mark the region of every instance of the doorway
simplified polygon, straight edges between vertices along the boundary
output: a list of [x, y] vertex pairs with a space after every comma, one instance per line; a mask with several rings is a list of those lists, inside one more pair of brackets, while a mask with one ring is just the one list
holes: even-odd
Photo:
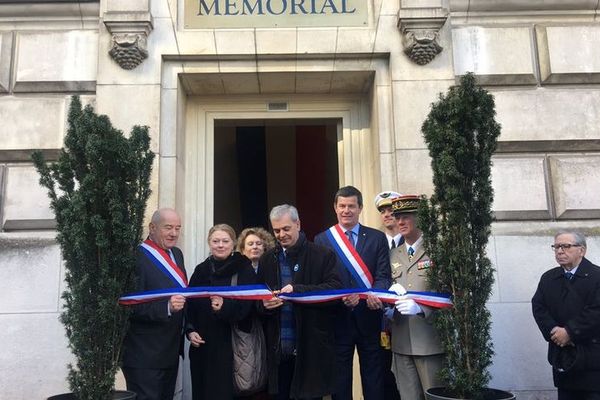
[[332, 208], [333, 196], [339, 185], [338, 146], [338, 131], [339, 119], [326, 119], [223, 120], [215, 120], [214, 127], [214, 223], [228, 223], [238, 231], [246, 227], [259, 226], [269, 229], [268, 213], [273, 206], [286, 203], [298, 207], [303, 230], [311, 241], [317, 233], [336, 223]]

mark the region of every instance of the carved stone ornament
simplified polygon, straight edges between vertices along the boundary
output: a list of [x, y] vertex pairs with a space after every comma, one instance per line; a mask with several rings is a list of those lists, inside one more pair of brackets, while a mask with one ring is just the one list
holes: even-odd
[[121, 34], [113, 34], [112, 41], [113, 45], [109, 51], [109, 55], [124, 69], [131, 70], [135, 68], [140, 64], [148, 57], [148, 53], [146, 45], [146, 38], [145, 34], [137, 33], [125, 33]]
[[448, 10], [442, 6], [442, 2], [440, 2], [440, 6], [401, 8], [398, 15], [398, 26], [403, 37], [402, 40], [405, 54], [414, 62], [419, 65], [425, 65], [431, 62], [444, 48], [438, 42], [440, 30], [446, 21], [448, 14]]
[[407, 31], [404, 35], [403, 39], [404, 49], [404, 53], [414, 62], [419, 65], [425, 65], [432, 61], [444, 48], [438, 44], [438, 32], [425, 30], [420, 30], [418, 31]]
[[153, 28], [152, 17], [149, 12], [106, 12], [103, 19], [108, 31], [112, 36], [112, 46], [108, 53], [122, 69], [132, 70], [142, 63], [148, 57], [147, 42], [147, 38]]

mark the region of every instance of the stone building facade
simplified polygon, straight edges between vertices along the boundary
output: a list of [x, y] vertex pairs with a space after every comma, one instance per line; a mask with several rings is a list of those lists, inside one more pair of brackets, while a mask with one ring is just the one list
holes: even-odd
[[[555, 264], [550, 246], [554, 232], [562, 228], [578, 228], [589, 236], [588, 257], [600, 263], [600, 7], [597, 0], [316, 0], [317, 10], [298, 6], [305, 1], [110, 0], [90, 1], [0, 1], [0, 273], [0, 399], [42, 398], [66, 391], [66, 364], [70, 358], [59, 316], [63, 286], [61, 256], [54, 239], [53, 216], [30, 160], [31, 149], [41, 149], [50, 160], [56, 158], [64, 136], [70, 95], [78, 94], [127, 133], [134, 124], [149, 125], [156, 155], [149, 212], [159, 206], [176, 206], [184, 218], [182, 243], [189, 273], [206, 255], [205, 235], [213, 222], [230, 222], [240, 229], [253, 212], [284, 201], [295, 202], [315, 229], [331, 221], [331, 188], [351, 183], [361, 189], [367, 200], [362, 222], [377, 226], [379, 218], [369, 199], [381, 190], [431, 194], [432, 187], [428, 153], [419, 129], [433, 101], [465, 72], [474, 71], [479, 82], [494, 94], [502, 131], [493, 169], [495, 223], [488, 253], [497, 270], [495, 288], [489, 306], [493, 316], [494, 361], [491, 386], [516, 392], [520, 399], [555, 399], [544, 343], [531, 317], [530, 300], [541, 273]], [[262, 177], [259, 191], [247, 187], [248, 167]], [[246, 208], [247, 198], [259, 198], [260, 208]], [[182, 398], [191, 396], [184, 376]], [[257, 156], [248, 163], [245, 153]]]

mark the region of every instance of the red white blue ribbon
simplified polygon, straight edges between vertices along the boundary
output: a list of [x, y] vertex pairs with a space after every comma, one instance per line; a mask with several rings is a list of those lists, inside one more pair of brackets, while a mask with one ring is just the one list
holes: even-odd
[[364, 288], [371, 288], [374, 280], [370, 271], [352, 244], [351, 244], [340, 226], [337, 224], [326, 230], [326, 235], [342, 263], [351, 274], [359, 285]]
[[155, 266], [171, 279], [177, 286], [184, 288], [188, 286], [187, 278], [183, 272], [176, 264], [167, 252], [154, 243], [151, 239], [146, 239], [140, 246], [141, 250]]
[[[377, 297], [383, 302], [393, 304], [402, 297], [411, 299], [420, 304], [438, 308], [447, 308], [452, 306], [450, 295], [431, 292], [407, 292], [403, 297], [394, 292], [377, 289], [357, 289], [347, 289], [329, 290], [298, 293], [278, 293], [276, 297], [296, 303], [306, 304], [327, 302], [341, 299], [349, 295], [358, 294], [360, 298], [366, 299], [370, 295]], [[264, 285], [255, 285], [226, 286], [218, 287], [191, 287], [180, 289], [165, 289], [135, 293], [121, 297], [118, 302], [123, 305], [129, 305], [143, 303], [166, 298], [176, 295], [181, 295], [188, 298], [200, 298], [214, 296], [219, 296], [225, 298], [247, 300], [268, 300], [276, 295]]]
[[198, 287], [190, 287], [178, 289], [164, 289], [140, 292], [129, 294], [124, 296], [119, 299], [119, 304], [124, 305], [130, 305], [144, 303], [162, 299], [169, 298], [174, 295], [181, 295], [187, 298], [204, 298], [212, 296], [220, 296], [224, 298], [247, 300], [267, 300], [273, 298], [273, 292], [268, 289], [266, 285], [241, 285], [239, 286], [220, 286]]

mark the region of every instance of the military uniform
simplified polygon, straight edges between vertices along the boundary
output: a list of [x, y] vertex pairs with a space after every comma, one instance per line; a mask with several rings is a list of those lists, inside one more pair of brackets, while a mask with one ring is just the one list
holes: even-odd
[[[420, 400], [424, 398], [424, 391], [432, 387], [444, 386], [438, 377], [438, 372], [442, 366], [444, 355], [438, 334], [432, 323], [435, 316], [435, 309], [431, 307], [420, 305], [424, 314], [414, 315], [405, 315], [395, 312], [392, 327], [392, 342], [393, 360], [392, 369], [396, 378], [397, 385], [402, 399]], [[390, 252], [393, 283], [399, 283], [408, 291], [428, 291], [426, 272], [433, 263], [425, 253], [423, 246], [418, 244], [419, 240], [412, 258], [409, 257], [407, 245], [401, 245]]]

